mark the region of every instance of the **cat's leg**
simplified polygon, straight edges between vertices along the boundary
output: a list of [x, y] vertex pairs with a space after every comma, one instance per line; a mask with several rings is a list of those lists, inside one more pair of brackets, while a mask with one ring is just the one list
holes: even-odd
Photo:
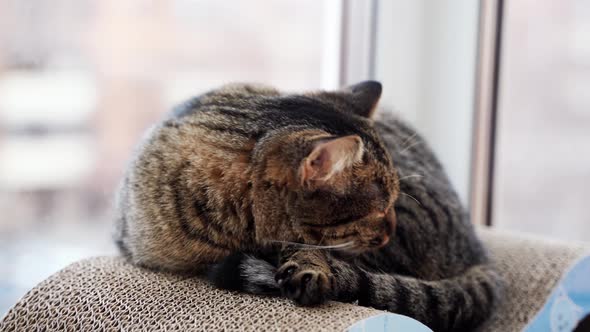
[[279, 252], [278, 250], [274, 252], [268, 252], [263, 254], [259, 252], [253, 253], [248, 253], [238, 252], [230, 255], [218, 263], [209, 267], [207, 275], [209, 281], [219, 288], [240, 291], [254, 294], [279, 296], [281, 292], [274, 276], [277, 270], [276, 263]]
[[[461, 274], [451, 278], [429, 281], [399, 275], [359, 271], [358, 278], [347, 281], [340, 277], [336, 279], [335, 292], [346, 290], [348, 295], [356, 286], [359, 304], [410, 316], [424, 323], [436, 331], [469, 331], [481, 324], [490, 314], [499, 297], [503, 284], [501, 277], [488, 265], [478, 265], [470, 268]], [[351, 267], [345, 270], [352, 271]], [[340, 294], [336, 294], [337, 300]]]
[[281, 251], [280, 262], [280, 266], [275, 276], [275, 279], [280, 288], [283, 295], [302, 305], [313, 305], [322, 303], [331, 297], [332, 286], [334, 282], [334, 278], [329, 263], [328, 258], [324, 252], [319, 250], [303, 250], [295, 248], [285, 248]]
[[[336, 292], [339, 301], [346, 301], [350, 302], [356, 300], [358, 285], [358, 272], [346, 263], [334, 259], [324, 252], [316, 250], [302, 250], [290, 247], [276, 248], [271, 252], [264, 255], [260, 253], [235, 253], [209, 268], [208, 275], [209, 280], [218, 288], [241, 291], [255, 294], [268, 295], [283, 295], [293, 300], [298, 304], [307, 305], [319, 304], [334, 296], [334, 285], [340, 286]], [[339, 275], [334, 275], [336, 270]]]
[[[322, 303], [330, 297], [333, 284], [333, 276], [325, 253], [317, 250], [303, 250], [291, 247], [276, 248], [263, 254], [259, 252], [255, 253], [235, 253], [227, 257], [220, 262], [211, 266], [208, 271], [208, 278], [218, 288], [241, 291], [261, 295], [283, 295], [302, 305], [310, 305]], [[279, 266], [278, 270], [275, 266]]]

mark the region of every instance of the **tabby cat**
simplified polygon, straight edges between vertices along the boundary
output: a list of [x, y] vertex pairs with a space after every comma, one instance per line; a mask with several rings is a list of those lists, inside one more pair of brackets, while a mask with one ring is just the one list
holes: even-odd
[[481, 324], [490, 313], [500, 294], [502, 281], [491, 266], [482, 245], [476, 237], [467, 215], [440, 164], [421, 137], [406, 124], [386, 112], [373, 119], [382, 88], [380, 82], [366, 81], [339, 91], [286, 94], [269, 87], [254, 85], [229, 85], [189, 100], [150, 130], [138, 148], [119, 190], [116, 241], [122, 254], [135, 264], [154, 269], [187, 273], [204, 273], [218, 287], [258, 294], [283, 295], [302, 305], [314, 305], [330, 300], [352, 302], [410, 316], [438, 331], [470, 330]]

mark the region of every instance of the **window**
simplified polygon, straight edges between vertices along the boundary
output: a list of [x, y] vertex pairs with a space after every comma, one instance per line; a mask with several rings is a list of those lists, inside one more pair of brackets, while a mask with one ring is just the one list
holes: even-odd
[[499, 227], [557, 237], [570, 240], [588, 240], [590, 236], [590, 210], [586, 201], [590, 194], [590, 97], [588, 90], [590, 80], [590, 2], [581, 0], [554, 1], [543, 0], [539, 1], [505, 1], [500, 75], [495, 182], [493, 204], [492, 223]]
[[380, 105], [407, 120], [421, 132], [441, 160], [462, 201], [472, 209], [475, 222], [487, 221], [498, 227], [541, 233], [572, 239], [588, 239], [590, 213], [584, 201], [590, 194], [590, 152], [590, 97], [585, 88], [590, 85], [590, 4], [585, 0], [491, 1], [326, 0], [240, 1], [193, 0], [129, 1], [109, 0], [0, 0], [0, 225], [0, 315], [29, 288], [68, 263], [87, 256], [116, 253], [109, 237], [113, 221], [112, 198], [132, 149], [145, 129], [181, 101], [227, 82], [243, 81], [268, 83], [286, 91], [333, 88], [367, 79], [381, 80], [385, 90]]
[[310, 89], [332, 84], [325, 68], [330, 66], [331, 40], [339, 40], [339, 31], [328, 25], [334, 18], [331, 8], [338, 2], [307, 0], [271, 1], [196, 1], [186, 0], [150, 1], [86, 0], [82, 1], [38, 0], [32, 1], [0, 0], [0, 164], [0, 314], [29, 288], [68, 263], [83, 257], [116, 252], [110, 240], [113, 194], [131, 151], [144, 129], [159, 118], [174, 105], [189, 97], [230, 81], [264, 82], [285, 90]]

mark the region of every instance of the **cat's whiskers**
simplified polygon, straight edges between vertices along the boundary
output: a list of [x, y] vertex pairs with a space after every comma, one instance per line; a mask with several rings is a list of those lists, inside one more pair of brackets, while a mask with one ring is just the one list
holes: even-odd
[[400, 178], [399, 177], [399, 181], [403, 181], [403, 180], [411, 178], [416, 178], [414, 177], [421, 178], [425, 176], [418, 174], [413, 174], [411, 175], [404, 176]]
[[415, 141], [411, 143], [401, 150], [401, 153], [403, 153], [417, 145], [421, 144], [421, 141]]
[[[418, 133], [413, 133], [413, 134], [404, 139], [400, 145], [403, 146], [407, 144], [409, 142], [418, 135], [416, 134]], [[408, 144], [410, 145], [413, 143]]]
[[418, 205], [422, 206], [422, 204], [413, 196], [404, 192], [401, 192], [399, 193], [410, 198], [415, 201]]
[[333, 245], [328, 245], [324, 246], [320, 245], [316, 245], [300, 243], [288, 241], [272, 240], [269, 241], [269, 242], [285, 244], [292, 245], [296, 246], [302, 249], [310, 250], [314, 250], [337, 249], [346, 249], [350, 248], [354, 246], [354, 241], [349, 241], [344, 243]]

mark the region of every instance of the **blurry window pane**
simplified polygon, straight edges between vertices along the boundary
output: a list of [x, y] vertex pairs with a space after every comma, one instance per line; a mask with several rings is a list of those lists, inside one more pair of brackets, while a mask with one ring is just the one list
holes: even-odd
[[114, 252], [110, 237], [113, 192], [129, 158], [131, 149], [147, 126], [157, 120], [174, 105], [190, 97], [229, 82], [261, 82], [286, 90], [312, 89], [321, 87], [325, 32], [326, 1], [308, 0], [267, 1], [167, 0], [162, 1], [78, 0], [0, 0], [0, 211], [0, 315], [29, 287], [72, 260], [89, 255]]
[[506, 9], [501, 73], [496, 176], [493, 218], [493, 224], [507, 228], [549, 235], [569, 239], [588, 240], [590, 236], [590, 211], [587, 200], [590, 195], [590, 84], [590, 2], [583, 0], [529, 0], [525, 1], [505, 1]]

